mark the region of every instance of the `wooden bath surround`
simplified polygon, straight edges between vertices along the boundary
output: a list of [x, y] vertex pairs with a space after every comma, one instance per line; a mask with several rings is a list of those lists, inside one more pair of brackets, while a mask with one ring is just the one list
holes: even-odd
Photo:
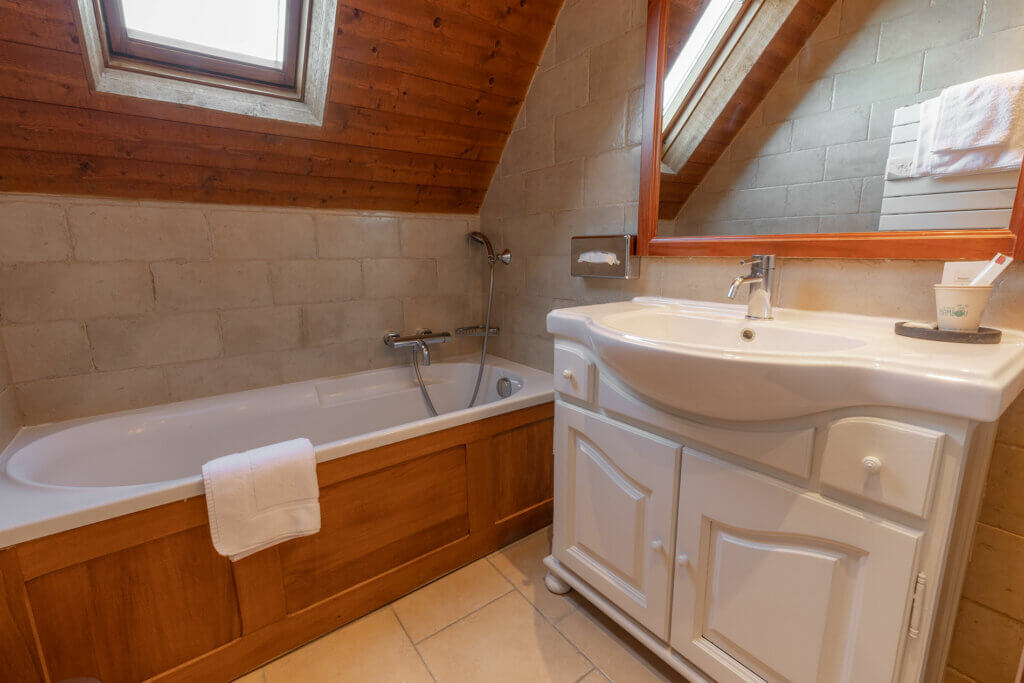
[[0, 680], [22, 683], [88, 676], [110, 683], [126, 681], [227, 681], [389, 602], [438, 577], [550, 523], [552, 512], [552, 446], [553, 404], [547, 403], [318, 464], [323, 529], [318, 534], [280, 544], [234, 563], [216, 553], [211, 543], [204, 496], [194, 497], [0, 549]]

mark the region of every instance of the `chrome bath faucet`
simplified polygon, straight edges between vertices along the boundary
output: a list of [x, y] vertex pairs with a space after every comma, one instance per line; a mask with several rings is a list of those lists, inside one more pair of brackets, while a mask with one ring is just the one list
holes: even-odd
[[750, 285], [746, 318], [758, 320], [771, 320], [773, 316], [771, 295], [774, 277], [775, 257], [770, 255], [755, 255], [748, 259], [741, 261], [741, 265], [751, 265], [750, 274], [738, 276], [734, 279], [729, 289], [727, 296], [731, 299], [735, 298], [738, 289], [745, 284]]

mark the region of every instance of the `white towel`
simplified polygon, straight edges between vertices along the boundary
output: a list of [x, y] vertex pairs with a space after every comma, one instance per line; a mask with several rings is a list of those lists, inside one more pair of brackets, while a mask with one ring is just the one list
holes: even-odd
[[[941, 98], [935, 98], [921, 103], [919, 132], [914, 156], [913, 171], [910, 175], [914, 177], [974, 174], [994, 172], [1016, 169], [1020, 168], [1024, 157], [1024, 135], [1011, 137], [1008, 145], [987, 147], [974, 149], [938, 151], [936, 139], [941, 117]], [[903, 170], [889, 167], [890, 177], [906, 177], [904, 174], [897, 175], [896, 171]]]
[[1021, 130], [1021, 118], [1024, 113], [1024, 70], [987, 77], [944, 89], [940, 97], [940, 106], [933, 149], [937, 152], [955, 152], [994, 147], [1018, 147]]
[[235, 561], [279, 542], [319, 532], [321, 523], [318, 484], [316, 475], [314, 449], [309, 439], [296, 439], [218, 458], [204, 464], [202, 468], [212, 540], [217, 552]]

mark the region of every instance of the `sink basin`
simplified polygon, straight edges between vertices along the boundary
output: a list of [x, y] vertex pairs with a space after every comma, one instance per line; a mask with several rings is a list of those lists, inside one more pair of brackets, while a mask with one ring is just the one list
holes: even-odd
[[768, 325], [733, 316], [691, 315], [682, 314], [679, 308], [663, 306], [648, 306], [635, 310], [612, 314], [603, 319], [604, 326], [641, 341], [738, 351], [765, 351], [801, 354], [842, 351], [862, 346], [867, 342], [854, 336], [829, 333], [795, 327], [785, 323]]
[[996, 420], [1024, 383], [1024, 333], [1006, 330], [999, 345], [972, 345], [916, 340], [894, 335], [894, 319], [776, 308], [774, 321], [747, 320], [744, 306], [655, 298], [638, 298], [631, 301], [555, 310], [547, 316], [548, 329], [554, 336], [584, 344], [601, 360], [606, 369], [600, 381], [613, 381], [674, 411], [725, 420], [750, 421], [784, 419], [822, 411], [857, 406], [902, 406], [989, 422]]

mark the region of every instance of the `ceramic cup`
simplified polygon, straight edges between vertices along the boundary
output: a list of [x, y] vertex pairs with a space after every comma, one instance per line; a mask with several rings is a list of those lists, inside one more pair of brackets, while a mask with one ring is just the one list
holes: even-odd
[[976, 332], [979, 328], [982, 316], [993, 286], [947, 285], [934, 285], [935, 291], [938, 326], [940, 330], [964, 332]]

